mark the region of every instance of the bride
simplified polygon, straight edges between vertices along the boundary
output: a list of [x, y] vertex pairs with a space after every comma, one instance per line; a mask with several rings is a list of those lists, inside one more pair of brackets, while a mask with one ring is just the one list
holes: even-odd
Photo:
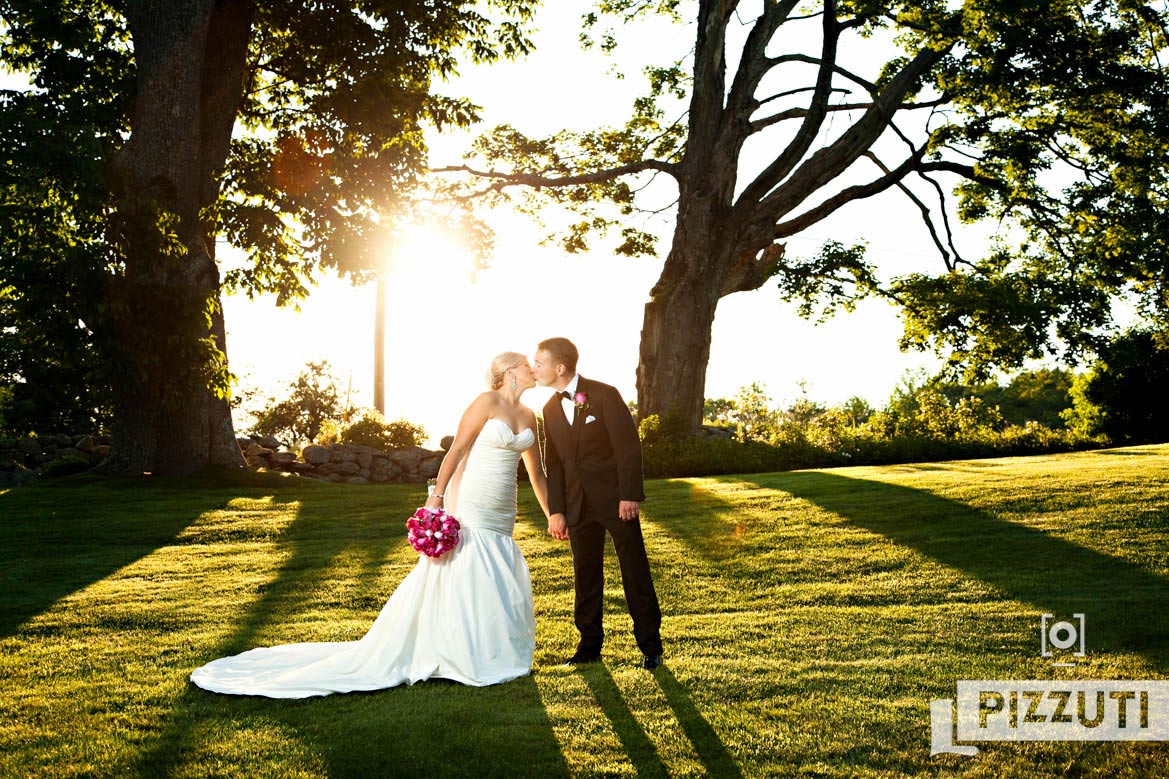
[[460, 541], [454, 550], [437, 559], [423, 556], [394, 592], [365, 636], [354, 642], [305, 643], [259, 648], [208, 663], [190, 674], [193, 684], [217, 693], [259, 695], [277, 698], [301, 698], [339, 692], [376, 690], [438, 677], [477, 687], [505, 682], [529, 674], [534, 651], [535, 618], [528, 566], [512, 537], [517, 501], [517, 461], [521, 453], [539, 503], [548, 516], [546, 482], [536, 441], [536, 415], [519, 401], [523, 392], [536, 385], [530, 366], [524, 355], [508, 351], [493, 359], [489, 390], [476, 398], [463, 415], [453, 443], [443, 461], [428, 508], [443, 507], [461, 523]]

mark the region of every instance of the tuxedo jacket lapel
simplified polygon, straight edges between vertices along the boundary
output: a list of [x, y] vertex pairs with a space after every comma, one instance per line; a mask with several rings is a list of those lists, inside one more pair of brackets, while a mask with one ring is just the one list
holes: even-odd
[[[547, 434], [550, 438], [554, 437], [558, 445], [558, 450], [563, 458], [567, 454], [574, 463], [579, 445], [582, 430], [590, 412], [573, 409], [573, 420], [571, 424], [567, 420], [560, 397], [554, 396], [545, 407], [545, 423]], [[584, 392], [588, 397], [587, 380], [581, 377], [577, 385], [577, 392]]]
[[[586, 423], [588, 411], [581, 411], [575, 407], [575, 398], [574, 400], [573, 422], [571, 426], [571, 433], [574, 455], [579, 447], [581, 432]], [[586, 380], [582, 377], [580, 377], [577, 384], [577, 393], [584, 393], [588, 398], [588, 393], [586, 389]]]
[[572, 437], [571, 429], [564, 415], [561, 403], [559, 398], [554, 397], [550, 403], [545, 407], [545, 420], [546, 434], [549, 438], [553, 438], [562, 459], [570, 451], [569, 447], [575, 447], [575, 442]]

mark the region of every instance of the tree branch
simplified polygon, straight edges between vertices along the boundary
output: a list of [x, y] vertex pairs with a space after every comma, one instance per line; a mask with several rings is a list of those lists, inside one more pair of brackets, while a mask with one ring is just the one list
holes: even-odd
[[466, 165], [457, 165], [430, 169], [430, 173], [466, 173], [477, 178], [494, 179], [496, 183], [479, 193], [484, 194], [491, 191], [498, 191], [508, 186], [529, 186], [534, 188], [570, 186], [606, 182], [628, 175], [648, 170], [663, 172], [677, 177], [677, 164], [650, 159], [590, 173], [552, 177], [534, 173], [512, 173], [490, 170], [479, 170]]
[[952, 173], [1000, 191], [1006, 188], [1002, 181], [987, 176], [978, 174], [972, 165], [965, 164], [954, 161], [938, 160], [921, 163], [917, 168], [918, 172], [930, 172], [935, 171]]
[[786, 251], [786, 245], [781, 243], [771, 243], [757, 257], [754, 251], [747, 251], [740, 254], [730, 266], [720, 282], [719, 298], [741, 291], [751, 291], [757, 289], [773, 276]]
[[754, 94], [760, 82], [772, 66], [766, 55], [766, 49], [778, 28], [783, 25], [799, 0], [785, 0], [781, 2], [767, 3], [763, 12], [752, 28], [743, 47], [738, 68], [727, 99], [727, 110], [731, 116], [745, 120], [758, 105], [754, 101]]
[[[869, 81], [834, 63], [829, 64], [834, 73], [840, 75], [862, 87], [871, 95], [876, 95], [879, 91], [875, 83]], [[800, 54], [785, 54], [767, 60], [769, 68], [781, 64], [792, 62], [797, 62], [819, 66], [824, 64], [821, 58]]]
[[[725, 57], [726, 29], [734, 4], [725, 0], [700, 0], [699, 7], [697, 38], [694, 53], [694, 65], [693, 86], [689, 107], [689, 148], [697, 153], [709, 154], [716, 147], [723, 118], [725, 93]], [[688, 154], [692, 163], [701, 166], [706, 165], [708, 161]]]
[[940, 211], [949, 246], [956, 265], [962, 263], [973, 268], [973, 264], [965, 260], [958, 251], [954, 242], [954, 234], [946, 207], [946, 198], [944, 190], [938, 182], [919, 170], [918, 176], [932, 185], [938, 197]]
[[878, 194], [895, 184], [911, 171], [915, 169], [926, 149], [924, 145], [895, 169], [885, 175], [866, 184], [846, 188], [816, 207], [793, 219], [776, 225], [774, 234], [776, 239], [781, 239], [798, 233], [821, 220], [848, 203]]
[[[777, 218], [792, 210], [811, 194], [839, 175], [864, 153], [890, 124], [905, 95], [923, 74], [927, 72], [944, 56], [946, 49], [938, 50], [927, 48], [917, 54], [889, 83], [868, 111], [834, 142], [811, 156], [782, 187], [776, 189], [758, 202], [764, 214], [773, 213]], [[781, 179], [768, 180], [761, 177], [758, 188], [753, 184], [749, 190], [756, 192], [764, 185], [769, 185], [768, 190], [778, 185]]]
[[[771, 116], [752, 121], [750, 125], [753, 134], [772, 125], [795, 118], [806, 116], [809, 109], [801, 107], [794, 107], [780, 112]], [[826, 112], [848, 111], [871, 108], [872, 103], [848, 103], [825, 107]], [[844, 91], [835, 89], [832, 91]]]
[[[955, 267], [950, 254], [944, 246], [933, 222], [931, 210], [902, 180], [898, 180], [895, 185], [917, 206], [929, 234], [942, 258], [947, 270], [953, 271]], [[886, 176], [892, 172], [874, 153], [870, 151], [865, 154]], [[951, 234], [949, 242], [950, 248], [954, 249]], [[943, 218], [945, 217], [943, 200]], [[947, 234], [949, 232], [947, 222]]]
[[[648, 217], [657, 216], [677, 206], [680, 202], [680, 198], [675, 198], [673, 201], [658, 209], [647, 209], [638, 207], [634, 207], [634, 211]], [[643, 224], [648, 223], [648, 219], [643, 222]]]
[[830, 93], [835, 61], [839, 30], [835, 17], [835, 0], [825, 0], [824, 7], [822, 55], [816, 82], [816, 89], [811, 101], [811, 107], [789, 145], [771, 164], [766, 167], [744, 191], [738, 202], [751, 204], [751, 208], [795, 167], [814, 141], [826, 115], [827, 98]]
[[[774, 124], [791, 119], [805, 116], [809, 109], [801, 107], [793, 107], [768, 117], [751, 121], [752, 134]], [[860, 110], [867, 110], [873, 106], [872, 101], [862, 103], [843, 103], [827, 107], [825, 111], [832, 112]], [[923, 103], [912, 103], [902, 105], [899, 110], [912, 110], [922, 108], [933, 108], [943, 103], [939, 101], [931, 101]], [[812, 88], [803, 88], [790, 92], [807, 91]], [[833, 92], [843, 92], [848, 90], [833, 88]]]
[[[763, 99], [753, 101], [754, 108], [757, 109], [774, 100], [806, 92], [813, 92], [817, 87], [813, 86], [795, 88], [781, 92]], [[842, 92], [847, 94], [849, 90], [841, 88], [832, 88], [831, 92]]]
[[[940, 214], [950, 253], [946, 252], [935, 230], [931, 211], [901, 180], [897, 185], [921, 210], [923, 219], [939, 251], [948, 270], [953, 271], [958, 263], [973, 267], [970, 263], [963, 259], [954, 242], [954, 235], [950, 224], [946, 207], [946, 197], [940, 185], [918, 167], [917, 174], [934, 188], [938, 197]], [[908, 136], [898, 127], [896, 122], [890, 121], [889, 126], [904, 143], [911, 155], [916, 153], [914, 145]], [[877, 157], [870, 152], [867, 156], [886, 172], [888, 171]], [[930, 104], [938, 101], [929, 101]], [[945, 99], [943, 95], [939, 100]]]

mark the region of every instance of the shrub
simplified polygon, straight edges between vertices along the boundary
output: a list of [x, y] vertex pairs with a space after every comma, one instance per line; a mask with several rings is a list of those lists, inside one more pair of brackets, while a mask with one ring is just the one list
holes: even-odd
[[88, 470], [92, 467], [88, 459], [81, 455], [69, 453], [58, 456], [43, 466], [39, 473], [45, 477], [60, 477], [80, 473]]
[[981, 399], [988, 407], [997, 408], [1007, 424], [1022, 426], [1033, 421], [1052, 429], [1062, 427], [1061, 412], [1070, 407], [1071, 403], [1069, 392], [1073, 379], [1072, 372], [1059, 368], [1046, 368], [1018, 373], [1005, 386], [992, 382], [969, 385], [948, 382], [937, 378], [930, 380], [932, 384], [954, 403], [965, 397], [975, 397]]
[[6, 432], [6, 414], [8, 414], [8, 407], [12, 404], [13, 398], [13, 388], [9, 386], [0, 385], [0, 433]]
[[734, 401], [724, 398], [706, 398], [704, 402], [703, 419], [705, 423], [726, 426], [733, 425]]
[[327, 419], [322, 422], [316, 438], [313, 443], [326, 446], [339, 443], [341, 442], [341, 435], [344, 424], [341, 420]]
[[769, 442], [747, 441], [701, 437], [661, 439], [643, 442], [644, 474], [650, 479], [819, 468], [847, 465], [878, 465], [1034, 454], [1078, 450], [1102, 445], [1102, 441], [1064, 430], [1053, 430], [1037, 423], [994, 431], [984, 427], [971, 435], [902, 434], [887, 436], [882, 429], [869, 426], [838, 425], [832, 428], [814, 427], [805, 434], [796, 424], [784, 424], [776, 428]]
[[655, 415], [650, 415], [639, 422], [639, 435], [643, 442], [654, 443], [661, 441], [682, 439], [687, 438], [690, 434], [687, 423], [681, 413], [671, 412], [662, 417]]
[[384, 450], [414, 446], [420, 446], [427, 440], [427, 433], [423, 427], [404, 420], [399, 420], [387, 423], [379, 412], [373, 409], [366, 409], [360, 418], [347, 426], [341, 428], [339, 436], [341, 441]]
[[937, 382], [906, 378], [883, 409], [875, 410], [861, 398], [854, 397], [837, 407], [826, 407], [803, 396], [786, 411], [771, 410], [763, 387], [755, 383], [742, 389], [734, 400], [706, 401], [706, 420], [730, 417], [738, 440], [689, 436], [680, 419], [645, 418], [640, 425], [645, 473], [651, 477], [680, 477], [855, 465], [875, 465], [1058, 452], [1102, 446], [1105, 439], [1092, 437], [1080, 431], [1058, 430], [1034, 421], [1008, 425], [998, 407], [988, 403], [983, 394], [974, 394], [957, 385], [945, 388]]
[[330, 374], [328, 362], [308, 363], [307, 367], [290, 386], [289, 396], [283, 400], [269, 399], [267, 407], [254, 413], [257, 421], [250, 430], [252, 434], [273, 436], [283, 440], [287, 444], [318, 441], [321, 430], [328, 421], [342, 419], [343, 413], [336, 386], [336, 379]]
[[660, 421], [660, 416], [655, 414], [647, 416], [639, 422], [638, 428], [639, 436], [643, 444], [654, 444], [661, 440]]
[[754, 383], [741, 389], [732, 401], [733, 409], [731, 416], [737, 427], [737, 438], [741, 441], [766, 441], [774, 429], [781, 421], [781, 414], [770, 407], [771, 399], [767, 394], [765, 385]]
[[765, 443], [782, 452], [782, 461], [789, 463], [788, 468], [802, 468], [836, 464], [837, 459], [828, 448], [817, 445], [808, 435], [812, 432], [809, 426], [800, 421], [787, 419], [768, 428], [768, 436]]
[[690, 437], [688, 438], [659, 440], [643, 447], [643, 470], [647, 478], [662, 478], [760, 472], [782, 470], [791, 467], [777, 448], [758, 442], [742, 442], [722, 438]]
[[1002, 431], [999, 438], [1000, 448], [1011, 454], [1035, 454], [1070, 451], [1105, 445], [1105, 440], [1101, 437], [1093, 438], [1071, 430], [1055, 430], [1037, 422], [1030, 422], [1024, 425], [1013, 425]]

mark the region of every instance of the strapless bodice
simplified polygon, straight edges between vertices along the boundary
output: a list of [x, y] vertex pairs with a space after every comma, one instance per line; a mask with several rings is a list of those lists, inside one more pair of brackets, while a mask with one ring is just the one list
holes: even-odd
[[518, 461], [520, 454], [535, 443], [535, 432], [527, 427], [516, 433], [502, 419], [492, 418], [487, 420], [467, 455], [465, 467], [459, 480], [455, 505], [450, 507], [450, 511], [464, 526], [511, 534], [514, 524], [516, 509]]

